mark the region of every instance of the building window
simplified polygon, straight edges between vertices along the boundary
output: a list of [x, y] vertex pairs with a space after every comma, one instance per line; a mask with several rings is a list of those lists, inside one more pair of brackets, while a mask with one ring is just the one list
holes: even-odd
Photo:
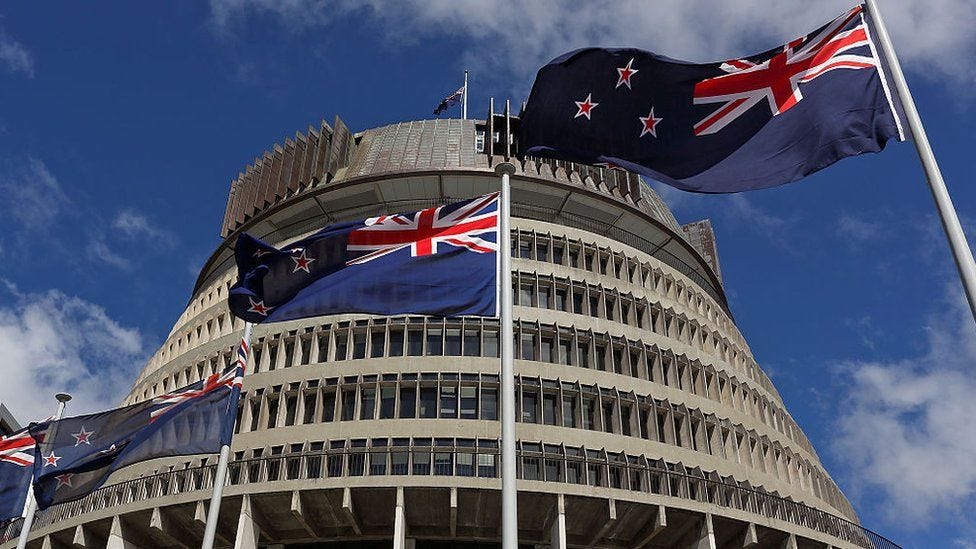
[[407, 354], [410, 356], [423, 356], [423, 332], [421, 327], [411, 327], [408, 331], [408, 350]]
[[483, 386], [481, 392], [482, 420], [498, 420], [498, 389], [494, 387], [487, 387]]
[[438, 328], [428, 328], [426, 355], [429, 356], [439, 356], [443, 355], [443, 346], [442, 329]]
[[437, 390], [436, 386], [425, 386], [420, 388], [420, 418], [437, 418]]
[[396, 387], [392, 385], [385, 385], [380, 388], [380, 419], [389, 419], [395, 417], [396, 391]]
[[381, 329], [375, 330], [371, 333], [370, 341], [370, 357], [375, 358], [384, 357], [385, 332]]
[[394, 357], [403, 355], [404, 333], [402, 328], [394, 328], [390, 330], [389, 337], [390, 341], [389, 342], [390, 349], [389, 350], [389, 356]]
[[447, 328], [445, 332], [445, 354], [448, 356], [461, 356], [461, 328]]
[[562, 426], [573, 428], [577, 427], [576, 421], [577, 405], [577, 400], [576, 396], [568, 395], [564, 395], [562, 401], [563, 401], [562, 412]]
[[463, 343], [465, 356], [480, 356], [481, 352], [481, 347], [479, 333], [477, 329], [464, 329], [464, 339]]
[[529, 423], [538, 423], [537, 413], [538, 396], [535, 392], [523, 390], [522, 403], [522, 422]]
[[400, 418], [414, 418], [416, 413], [416, 387], [412, 386], [401, 386], [400, 391]]
[[332, 422], [334, 418], [336, 399], [336, 391], [327, 391], [323, 393], [322, 422]]
[[440, 394], [440, 418], [457, 418], [457, 386], [452, 384], [442, 384]]
[[543, 393], [543, 406], [542, 410], [543, 414], [543, 423], [547, 425], [556, 425], [556, 419], [557, 395], [554, 393]]
[[472, 385], [462, 385], [460, 391], [460, 417], [463, 419], [477, 419], [478, 415], [478, 408], [477, 387]]
[[355, 401], [356, 397], [355, 390], [351, 388], [342, 390], [342, 410], [341, 421], [349, 421], [354, 419], [355, 405]]

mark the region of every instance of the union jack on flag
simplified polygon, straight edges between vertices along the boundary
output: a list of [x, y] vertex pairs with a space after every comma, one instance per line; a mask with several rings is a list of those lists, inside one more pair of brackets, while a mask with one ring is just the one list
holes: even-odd
[[197, 382], [179, 390], [153, 398], [153, 404], [150, 414], [150, 424], [165, 414], [184, 403], [195, 398], [201, 397], [224, 387], [241, 389], [243, 378], [243, 367], [238, 366], [228, 369], [222, 374], [212, 374], [205, 379]]
[[35, 441], [26, 429], [4, 437], [0, 437], [0, 462], [9, 463], [24, 467], [33, 465], [34, 461], [34, 456], [33, 452], [35, 445]]
[[368, 252], [367, 254], [347, 261], [347, 265], [362, 264], [391, 253], [408, 248], [412, 257], [426, 256], [438, 253], [438, 245], [462, 248], [478, 253], [493, 253], [498, 250], [497, 239], [487, 240], [480, 237], [487, 233], [496, 234], [498, 225], [498, 193], [493, 193], [454, 208], [447, 205], [421, 210], [410, 215], [396, 214], [365, 219], [365, 227], [353, 231], [349, 234], [347, 250], [351, 252]]
[[[694, 104], [722, 103], [721, 107], [694, 126], [695, 135], [705, 135], [717, 132], [754, 106], [765, 100], [774, 116], [784, 113], [803, 99], [800, 86], [836, 69], [875, 69], [878, 65], [871, 45], [861, 6], [856, 6], [845, 15], [831, 22], [819, 32], [795, 40], [785, 45], [780, 52], [765, 60], [757, 62], [741, 59], [726, 61], [719, 66], [726, 74], [706, 79], [696, 84], [694, 91]], [[851, 51], [864, 46], [864, 52]], [[856, 24], [851, 27], [847, 26], [856, 19]]]

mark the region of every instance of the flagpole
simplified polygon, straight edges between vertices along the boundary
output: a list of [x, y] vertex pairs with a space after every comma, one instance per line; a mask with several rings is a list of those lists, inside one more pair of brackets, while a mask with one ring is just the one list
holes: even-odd
[[467, 118], [468, 87], [468, 72], [466, 69], [464, 72], [464, 80], [462, 98], [462, 120], [466, 120]]
[[[25, 549], [26, 547], [30, 531], [36, 514], [37, 508], [36, 498], [32, 497], [31, 490], [33, 483], [33, 477], [28, 488], [28, 502], [21, 531], [18, 540], [17, 549]], [[72, 399], [71, 395], [67, 393], [57, 393], [55, 396], [59, 403], [53, 421], [60, 420], [66, 407], [66, 403]]]
[[[230, 452], [230, 444], [221, 446], [219, 455], [210, 504], [207, 514], [207, 520], [201, 549], [213, 549], [223, 490], [226, 479]], [[247, 362], [249, 354], [253, 323], [245, 321], [244, 330], [238, 351], [238, 363], [242, 372], [246, 371]]]
[[499, 265], [500, 305], [500, 361], [502, 424], [501, 442], [502, 488], [502, 549], [518, 549], [516, 466], [516, 448], [514, 358], [513, 302], [512, 287], [511, 261], [510, 200], [510, 176], [515, 173], [515, 166], [507, 161], [496, 165], [495, 172], [501, 176], [500, 210], [498, 239], [500, 260]]
[[876, 29], [880, 44], [889, 66], [891, 76], [912, 133], [914, 144], [924, 169], [929, 187], [931, 191], [959, 273], [973, 316], [976, 321], [976, 263], [950, 197], [921, 120], [879, 9], [876, 0], [866, 0], [868, 13]]

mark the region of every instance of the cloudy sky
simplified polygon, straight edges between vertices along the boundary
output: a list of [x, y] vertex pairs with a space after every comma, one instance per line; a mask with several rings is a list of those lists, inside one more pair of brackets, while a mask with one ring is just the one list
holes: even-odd
[[[0, 383], [0, 399], [24, 422], [50, 414], [55, 390], [71, 389], [75, 413], [113, 406], [179, 315], [198, 270], [216, 244], [229, 181], [270, 143], [338, 113], [353, 130], [428, 116], [439, 100], [459, 86], [463, 69], [471, 70], [471, 115], [484, 113], [489, 97], [524, 100], [537, 68], [559, 53], [588, 45], [640, 47], [691, 61], [713, 61], [766, 50], [821, 25], [850, 6], [842, 1], [805, 2], [672, 0], [563, 2], [399, 1], [218, 0], [160, 4], [157, 11], [124, 3], [4, 4], [0, 9]], [[716, 228], [722, 267], [736, 322], [867, 525], [908, 547], [974, 547], [976, 494], [976, 332], [911, 144], [892, 144], [885, 153], [850, 159], [792, 186], [736, 196], [695, 196], [656, 185], [682, 222], [711, 217]], [[922, 115], [964, 224], [976, 231], [976, 191], [971, 184], [976, 72], [976, 4], [969, 0], [889, 1], [882, 2]]]

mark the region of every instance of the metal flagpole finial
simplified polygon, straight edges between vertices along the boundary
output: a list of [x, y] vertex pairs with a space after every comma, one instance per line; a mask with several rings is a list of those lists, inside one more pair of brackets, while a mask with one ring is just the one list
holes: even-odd
[[495, 170], [496, 174], [501, 175], [507, 174], [508, 175], [514, 175], [516, 172], [516, 166], [510, 162], [503, 162], [496, 165]]

